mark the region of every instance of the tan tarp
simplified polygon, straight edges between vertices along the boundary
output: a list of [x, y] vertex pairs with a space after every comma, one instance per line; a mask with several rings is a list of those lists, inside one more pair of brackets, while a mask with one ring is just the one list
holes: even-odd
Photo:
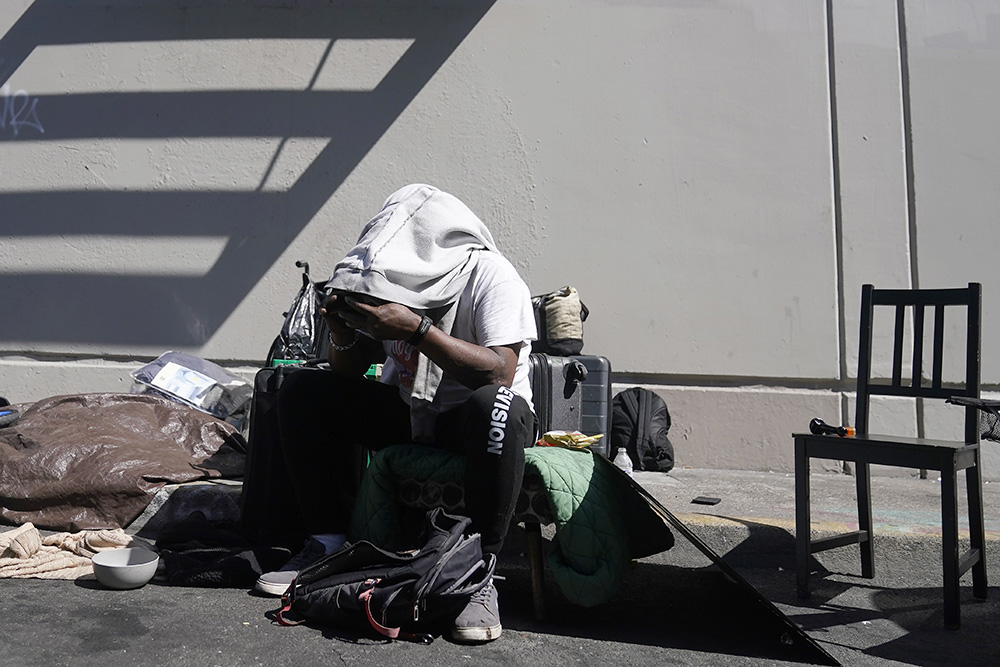
[[221, 476], [220, 471], [201, 465], [231, 437], [236, 428], [194, 409], [152, 394], [82, 394], [48, 398], [27, 406], [12, 406], [21, 411], [21, 420], [0, 429], [0, 522], [18, 525], [30, 522], [43, 529], [71, 531], [108, 528], [123, 528], [140, 515], [163, 485]]

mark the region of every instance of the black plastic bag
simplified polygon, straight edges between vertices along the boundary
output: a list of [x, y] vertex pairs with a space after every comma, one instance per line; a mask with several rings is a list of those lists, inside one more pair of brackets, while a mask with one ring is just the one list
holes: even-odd
[[275, 338], [267, 357], [266, 366], [270, 367], [277, 361], [307, 361], [324, 356], [327, 344], [328, 328], [320, 310], [326, 294], [325, 289], [326, 281], [315, 282], [310, 279], [308, 262], [296, 261], [296, 266], [303, 269], [302, 279], [303, 283], [290, 308], [284, 315], [285, 320], [279, 335]]

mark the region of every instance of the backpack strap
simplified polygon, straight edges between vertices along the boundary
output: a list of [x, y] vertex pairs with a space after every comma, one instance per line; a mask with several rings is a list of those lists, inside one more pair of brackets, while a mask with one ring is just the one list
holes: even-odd
[[371, 598], [373, 594], [375, 586], [379, 583], [380, 579], [368, 579], [363, 584], [365, 587], [358, 596], [358, 599], [363, 602], [368, 621], [373, 628], [381, 634], [389, 638], [394, 639], [398, 638], [400, 633], [400, 628], [389, 628], [384, 626], [374, 619], [371, 609]]
[[433, 639], [432, 635], [425, 633], [417, 633], [405, 632], [398, 628], [390, 628], [383, 625], [376, 621], [371, 610], [371, 599], [376, 586], [381, 580], [379, 579], [369, 579], [364, 582], [365, 589], [361, 591], [358, 597], [363, 603], [368, 621], [372, 628], [381, 634], [391, 639], [402, 639], [426, 645], [432, 643]]
[[286, 594], [282, 596], [282, 608], [277, 612], [276, 616], [279, 624], [283, 626], [295, 626], [305, 624], [305, 619], [294, 621], [288, 620], [287, 615], [291, 610], [294, 597], [294, 595], [286, 592]]
[[647, 390], [639, 391], [639, 398], [637, 416], [637, 443], [646, 443], [648, 447], [650, 436], [649, 429], [652, 407], [652, 398], [651, 393]]

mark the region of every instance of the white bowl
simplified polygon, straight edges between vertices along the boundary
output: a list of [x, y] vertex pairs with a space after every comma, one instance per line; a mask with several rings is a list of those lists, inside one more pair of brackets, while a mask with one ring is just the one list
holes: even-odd
[[157, 553], [145, 548], [125, 548], [104, 551], [96, 554], [92, 558], [94, 572], [98, 581], [106, 587], [116, 589], [131, 589], [143, 586], [152, 578], [156, 571], [159, 559]]

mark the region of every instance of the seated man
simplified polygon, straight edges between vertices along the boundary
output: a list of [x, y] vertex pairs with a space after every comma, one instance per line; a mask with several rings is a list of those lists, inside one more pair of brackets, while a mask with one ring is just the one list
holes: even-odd
[[[498, 554], [508, 529], [523, 476], [524, 448], [534, 437], [528, 355], [536, 331], [529, 290], [509, 261], [500, 254], [488, 229], [460, 200], [429, 185], [410, 185], [389, 196], [380, 213], [365, 226], [355, 248], [335, 266], [323, 312], [330, 329], [329, 372], [291, 373], [277, 396], [281, 443], [290, 472], [299, 509], [312, 536], [303, 551], [280, 571], [262, 575], [256, 589], [281, 596], [300, 569], [343, 544], [357, 493], [362, 450], [412, 442], [427, 443], [461, 453], [466, 457], [465, 500], [474, 531], [481, 533], [484, 552]], [[491, 581], [457, 618], [452, 636], [457, 641], [490, 641], [501, 635], [496, 591]], [[364, 378], [364, 372], [385, 355], [381, 384]]]

